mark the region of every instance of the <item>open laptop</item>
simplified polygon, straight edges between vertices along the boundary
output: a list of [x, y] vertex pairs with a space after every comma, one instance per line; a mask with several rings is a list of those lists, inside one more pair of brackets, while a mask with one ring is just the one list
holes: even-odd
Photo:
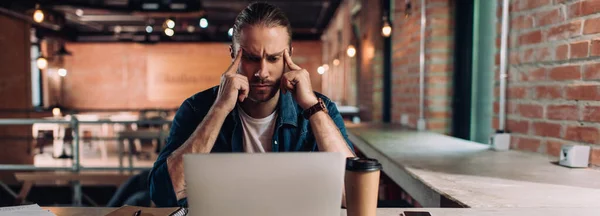
[[308, 216], [325, 216], [340, 215], [345, 159], [341, 153], [331, 153], [316, 152], [312, 153], [263, 153], [253, 154], [241, 153], [184, 155], [184, 168], [188, 199], [189, 215], [196, 216], [222, 216], [226, 215], [263, 216]]

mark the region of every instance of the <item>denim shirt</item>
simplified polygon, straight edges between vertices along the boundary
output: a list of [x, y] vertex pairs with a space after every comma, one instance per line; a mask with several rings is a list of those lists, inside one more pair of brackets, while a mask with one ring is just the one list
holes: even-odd
[[[149, 176], [149, 186], [151, 198], [156, 205], [160, 207], [187, 206], [187, 199], [177, 200], [167, 168], [167, 157], [187, 140], [201, 122], [211, 108], [218, 92], [218, 87], [212, 88], [198, 93], [184, 101], [175, 115], [169, 135], [166, 141], [166, 145], [160, 153]], [[280, 95], [277, 112], [279, 112], [276, 121], [271, 144], [273, 152], [305, 152], [318, 151], [317, 144], [309, 122], [302, 115], [302, 109], [296, 102], [289, 91]], [[214, 144], [211, 152], [243, 152], [243, 131], [237, 110], [234, 110], [227, 116]], [[315, 92], [316, 96], [323, 100], [328, 109], [329, 115], [340, 131], [350, 149], [354, 149], [348, 138], [345, 126], [342, 118], [334, 103], [326, 97]]]

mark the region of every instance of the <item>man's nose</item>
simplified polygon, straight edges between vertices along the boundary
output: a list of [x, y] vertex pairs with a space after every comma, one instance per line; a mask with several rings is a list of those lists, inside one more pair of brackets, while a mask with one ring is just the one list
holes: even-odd
[[264, 58], [261, 62], [259, 71], [257, 73], [259, 78], [264, 79], [268, 78], [269, 76], [268, 64], [266, 60]]

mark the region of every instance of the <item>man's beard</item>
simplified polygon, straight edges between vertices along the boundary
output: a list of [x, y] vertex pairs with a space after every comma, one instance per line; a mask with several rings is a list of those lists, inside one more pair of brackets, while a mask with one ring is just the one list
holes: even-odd
[[[279, 79], [275, 81], [261, 80], [259, 78], [255, 78], [250, 83], [248, 97], [247, 99], [249, 99], [253, 102], [258, 103], [262, 103], [266, 102], [270, 100], [276, 95], [279, 90], [281, 81]], [[258, 93], [253, 90], [253, 85], [269, 85], [270, 89], [266, 90], [268, 92], [261, 92], [260, 95], [254, 95]], [[264, 96], [262, 96], [266, 93], [268, 95]]]

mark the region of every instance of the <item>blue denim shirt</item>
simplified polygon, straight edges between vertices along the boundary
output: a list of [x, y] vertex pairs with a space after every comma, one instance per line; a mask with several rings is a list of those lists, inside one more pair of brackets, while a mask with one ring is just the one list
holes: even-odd
[[[154, 165], [149, 176], [149, 186], [151, 198], [156, 205], [160, 207], [187, 206], [187, 199], [177, 200], [167, 168], [167, 157], [187, 140], [207, 114], [216, 98], [218, 91], [218, 86], [201, 92], [185, 100], [178, 110], [173, 120], [171, 130], [165, 146]], [[283, 152], [318, 151], [317, 144], [309, 122], [302, 115], [302, 109], [292, 97], [291, 93], [280, 94], [278, 105], [278, 116], [276, 120], [272, 141], [272, 152]], [[236, 108], [226, 118], [213, 147], [211, 152], [243, 152], [243, 131]], [[318, 93], [314, 93], [326, 103], [330, 116], [351, 149], [353, 149], [347, 135], [346, 129], [342, 118], [334, 103], [330, 99]]]

